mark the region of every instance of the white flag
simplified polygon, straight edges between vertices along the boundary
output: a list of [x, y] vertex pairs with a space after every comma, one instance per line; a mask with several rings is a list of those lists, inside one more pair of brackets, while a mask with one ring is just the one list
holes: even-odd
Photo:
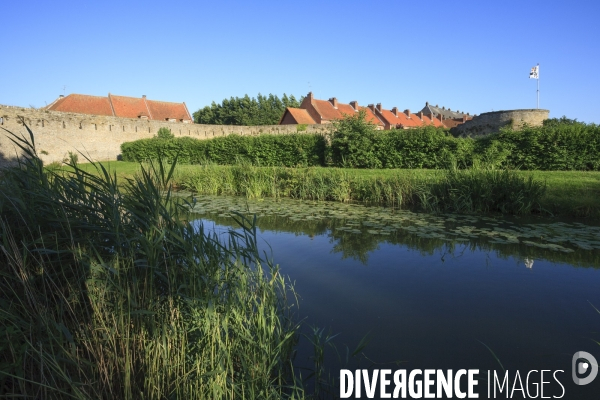
[[539, 79], [539, 65], [536, 66], [532, 68], [531, 69], [529, 77], [531, 79]]

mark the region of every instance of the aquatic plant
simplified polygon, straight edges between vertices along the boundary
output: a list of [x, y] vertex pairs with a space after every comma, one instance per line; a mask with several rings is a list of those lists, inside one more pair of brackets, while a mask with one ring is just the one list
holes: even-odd
[[402, 208], [416, 208], [431, 212], [453, 211], [467, 213], [485, 213], [496, 212], [519, 215], [541, 210], [540, 202], [545, 190], [545, 184], [530, 177], [524, 177], [515, 171], [476, 166], [463, 170], [454, 167], [426, 178], [402, 174], [391, 174], [385, 177], [362, 177], [342, 169], [330, 168], [326, 169], [308, 168], [257, 167], [250, 164], [233, 166], [204, 166], [177, 176], [183, 188], [204, 195], [222, 194], [244, 196], [248, 198], [272, 197], [276, 198], [287, 197], [306, 200], [328, 200], [346, 202], [354, 201], [372, 205], [378, 205]]
[[298, 328], [291, 312], [288, 296], [294, 296], [294, 290], [273, 263], [260, 257], [256, 245], [256, 232], [252, 221], [239, 216], [240, 230], [220, 237], [188, 222], [190, 205], [173, 194], [171, 181], [175, 165], [166, 170], [162, 164], [143, 165], [138, 176], [120, 185], [116, 177], [98, 164], [94, 175], [72, 164], [70, 172], [46, 169], [27, 140], [14, 137], [15, 142], [26, 154], [17, 167], [5, 171], [0, 182], [0, 387], [0, 397], [7, 398], [81, 399], [100, 398], [132, 399], [201, 398], [262, 398], [271, 399], [303, 397], [302, 389], [296, 379], [291, 364]]
[[545, 182], [535, 181], [532, 176], [526, 178], [508, 169], [501, 170], [491, 167], [482, 167], [477, 164], [471, 168], [462, 170], [455, 167], [447, 169], [439, 181], [429, 185], [424, 185], [418, 190], [418, 194], [422, 208], [430, 212], [488, 213], [493, 212], [499, 212], [505, 214], [521, 215], [541, 210], [540, 203], [546, 189]]

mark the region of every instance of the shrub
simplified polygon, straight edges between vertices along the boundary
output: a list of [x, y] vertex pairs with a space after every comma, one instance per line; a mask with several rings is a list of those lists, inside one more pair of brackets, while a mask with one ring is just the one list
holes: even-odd
[[331, 149], [332, 161], [335, 166], [355, 168], [382, 168], [382, 163], [377, 154], [377, 150], [375, 146], [377, 131], [375, 125], [366, 120], [366, 114], [363, 110], [358, 113], [347, 117], [341, 120], [334, 122], [334, 131], [331, 137]]
[[208, 161], [224, 165], [229, 165], [244, 161], [263, 166], [306, 166], [329, 165], [337, 167], [368, 168], [416, 168], [441, 169], [449, 167], [468, 168], [477, 162], [496, 167], [529, 170], [600, 170], [600, 127], [593, 124], [586, 124], [566, 119], [549, 120], [541, 127], [526, 127], [518, 131], [504, 129], [496, 133], [475, 139], [453, 137], [446, 129], [427, 126], [407, 130], [399, 129], [380, 131], [366, 120], [364, 111], [334, 123], [334, 132], [328, 137], [330, 144], [322, 136], [306, 134], [245, 136], [233, 135], [206, 140], [159, 137], [121, 144], [122, 156], [124, 161], [140, 161], [160, 158], [171, 161], [178, 155], [180, 163], [197, 163]]
[[270, 166], [309, 166], [324, 165], [324, 157], [326, 145], [325, 140], [322, 136], [302, 134], [276, 135], [243, 136], [233, 134], [228, 136], [205, 140], [201, 140], [185, 137], [170, 139], [153, 138], [124, 143], [121, 146], [123, 161], [142, 161], [154, 159], [161, 159], [171, 162], [178, 156], [178, 162], [196, 164], [204, 162], [210, 162], [223, 165], [229, 165], [244, 161], [257, 165]]
[[175, 137], [174, 134], [172, 134], [171, 130], [165, 127], [161, 127], [158, 131], [156, 136], [155, 137], [159, 139], [164, 139], [169, 140], [167, 139], [172, 139]]

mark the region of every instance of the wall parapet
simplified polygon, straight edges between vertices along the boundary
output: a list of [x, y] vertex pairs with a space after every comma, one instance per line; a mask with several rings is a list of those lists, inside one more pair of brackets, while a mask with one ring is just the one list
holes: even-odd
[[454, 135], [462, 137], [472, 137], [486, 135], [492, 133], [497, 132], [502, 128], [509, 127], [515, 130], [520, 130], [524, 125], [535, 126], [542, 126], [544, 120], [548, 119], [549, 115], [549, 110], [541, 109], [519, 109], [515, 110], [510, 110], [496, 111], [479, 114], [472, 119], [465, 122], [455, 127], [451, 131]]
[[[68, 157], [68, 152], [81, 152], [94, 161], [116, 160], [120, 154], [120, 145], [125, 142], [154, 137], [160, 128], [168, 128], [177, 137], [190, 137], [198, 139], [208, 139], [234, 134], [250, 136], [265, 134], [290, 134], [294, 133], [311, 134], [325, 134], [330, 131], [331, 126], [323, 125], [306, 125], [300, 132], [297, 125], [238, 126], [226, 125], [209, 125], [107, 116], [93, 115], [0, 105], [0, 127], [17, 134], [28, 135], [24, 127], [23, 122], [33, 131], [39, 157], [46, 163], [61, 161]], [[0, 135], [0, 167], [16, 161], [17, 149], [4, 131]]]

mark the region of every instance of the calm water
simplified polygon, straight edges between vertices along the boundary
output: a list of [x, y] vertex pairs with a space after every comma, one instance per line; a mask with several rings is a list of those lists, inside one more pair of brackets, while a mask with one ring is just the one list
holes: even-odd
[[[600, 399], [600, 376], [588, 386], [575, 386], [571, 378], [571, 358], [576, 351], [587, 351], [600, 360], [600, 333], [600, 314], [592, 305], [600, 309], [600, 227], [578, 222], [537, 219], [501, 219], [451, 215], [436, 216], [361, 206], [293, 201], [273, 202], [269, 201], [251, 202], [237, 198], [200, 198], [196, 207], [206, 228], [224, 231], [235, 225], [227, 211], [240, 210], [257, 215], [260, 245], [292, 280], [300, 297], [298, 313], [308, 324], [323, 327], [340, 334], [335, 340], [341, 350], [347, 345], [352, 350], [365, 334], [370, 333], [371, 340], [364, 352], [369, 360], [353, 360], [347, 368], [432, 369], [480, 369], [480, 378], [486, 378], [487, 370], [502, 370], [492, 351], [513, 378], [517, 369], [523, 377], [531, 370], [565, 370], [557, 375], [566, 392], [565, 399]], [[544, 396], [561, 395], [561, 389], [548, 373]], [[308, 356], [310, 345], [301, 341], [297, 363], [302, 364]], [[330, 354], [328, 361], [332, 374], [337, 376], [342, 365]], [[485, 398], [486, 379], [480, 381], [480, 398]], [[522, 398], [519, 391], [512, 398]]]

